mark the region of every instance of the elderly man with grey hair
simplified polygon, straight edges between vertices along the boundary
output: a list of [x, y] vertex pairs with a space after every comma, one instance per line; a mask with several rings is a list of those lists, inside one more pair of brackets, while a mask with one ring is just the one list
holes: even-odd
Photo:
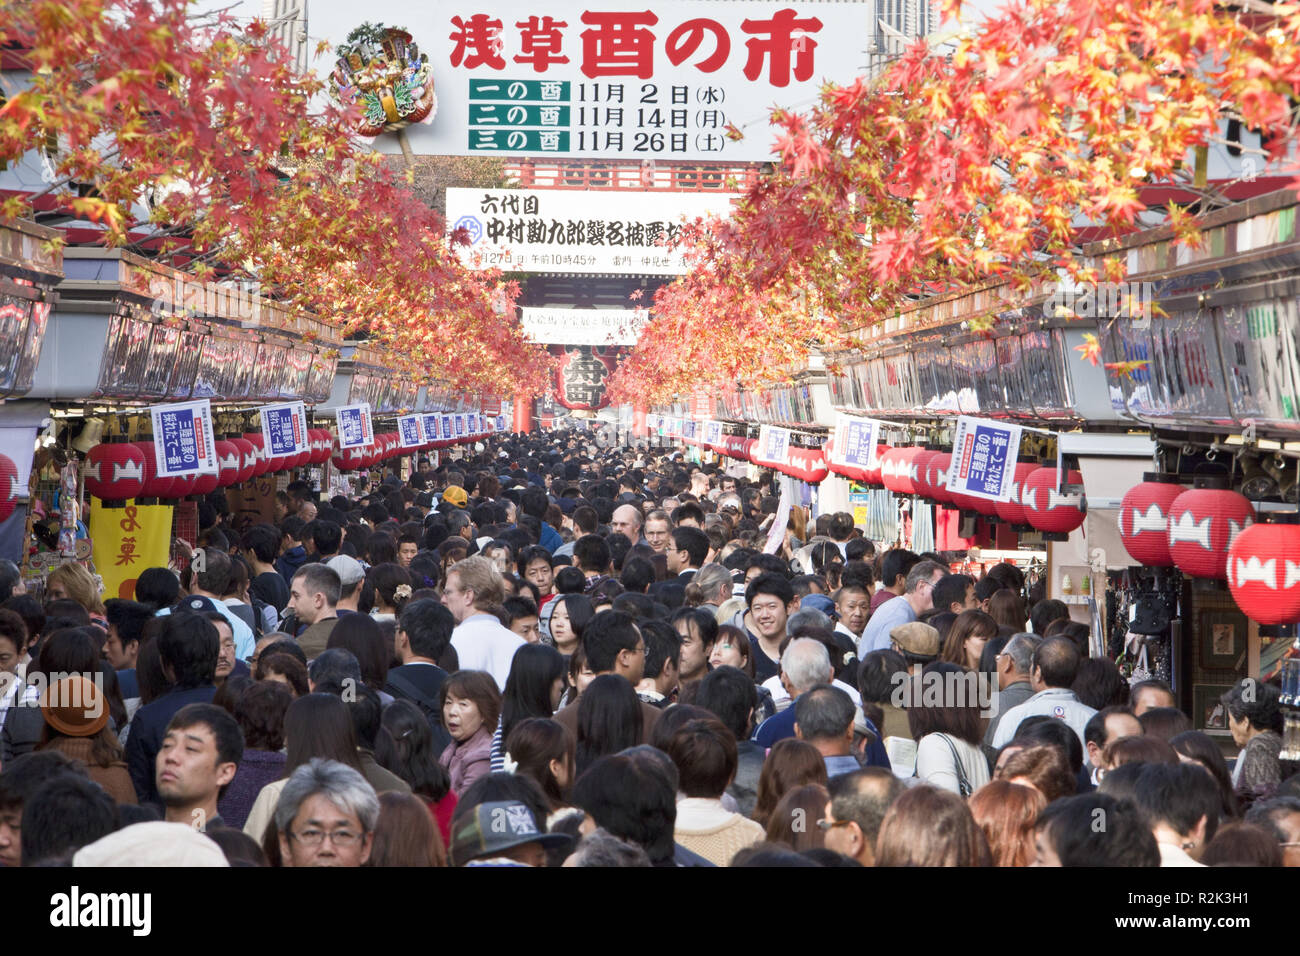
[[1000, 720], [1010, 709], [1027, 701], [1034, 693], [1030, 676], [1033, 654], [1043, 638], [1028, 632], [1019, 632], [1012, 636], [995, 659], [995, 671], [998, 683], [998, 691], [994, 703], [994, 710], [987, 727], [984, 742], [990, 749]]
[[375, 791], [358, 771], [339, 762], [315, 758], [294, 771], [283, 788], [274, 814], [283, 865], [287, 867], [361, 867], [369, 860], [380, 809]]

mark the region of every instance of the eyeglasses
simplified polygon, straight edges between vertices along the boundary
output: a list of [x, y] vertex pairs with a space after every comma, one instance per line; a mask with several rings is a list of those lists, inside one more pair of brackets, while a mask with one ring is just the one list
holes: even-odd
[[827, 832], [837, 827], [846, 826], [854, 821], [829, 820], [827, 819], [819, 819], [816, 824], [822, 832]]
[[291, 831], [287, 832], [289, 837], [296, 840], [305, 846], [314, 848], [319, 846], [328, 838], [335, 847], [342, 848], [348, 848], [353, 846], [361, 840], [362, 835], [346, 830], [339, 830], [331, 832], [314, 829], [307, 829], [296, 834]]

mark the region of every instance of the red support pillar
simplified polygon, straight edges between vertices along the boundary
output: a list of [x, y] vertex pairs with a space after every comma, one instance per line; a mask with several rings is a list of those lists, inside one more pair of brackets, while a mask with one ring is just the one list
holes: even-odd
[[638, 404], [634, 406], [632, 432], [635, 437], [646, 437], [648, 433], [646, 420], [647, 412], [646, 406]]
[[513, 406], [513, 412], [512, 431], [518, 433], [528, 433], [532, 431], [533, 425], [533, 397], [529, 395], [518, 394], [514, 397]]

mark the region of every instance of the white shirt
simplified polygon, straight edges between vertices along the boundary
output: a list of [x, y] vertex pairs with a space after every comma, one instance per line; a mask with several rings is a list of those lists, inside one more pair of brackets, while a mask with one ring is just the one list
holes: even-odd
[[1160, 867], [1203, 867], [1206, 865], [1195, 860], [1179, 846], [1158, 841], [1158, 848], [1161, 860]]
[[477, 613], [468, 617], [453, 630], [451, 642], [458, 654], [460, 669], [486, 671], [492, 675], [500, 690], [504, 688], [515, 652], [526, 643], [523, 638], [501, 625], [498, 619], [491, 614]]
[[[972, 793], [990, 780], [988, 761], [980, 749], [957, 737], [947, 734], [933, 733], [925, 736], [917, 745], [916, 758], [916, 776], [923, 782], [954, 793], [960, 793], [959, 781], [953, 759], [954, 749], [961, 764]], [[953, 743], [951, 750], [947, 741]]]
[[1084, 732], [1087, 723], [1097, 710], [1079, 701], [1074, 692], [1066, 688], [1048, 688], [1035, 694], [1023, 703], [1008, 710], [999, 722], [992, 744], [993, 748], [1000, 748], [1012, 740], [1022, 721], [1031, 716], [1044, 715], [1064, 720], [1084, 744]]
[[[763, 682], [761, 686], [771, 693], [778, 711], [783, 710], [789, 705], [791, 699], [778, 675]], [[861, 708], [861, 697], [858, 689], [838, 680], [832, 680], [832, 685], [846, 692], [853, 701], [855, 707]]]

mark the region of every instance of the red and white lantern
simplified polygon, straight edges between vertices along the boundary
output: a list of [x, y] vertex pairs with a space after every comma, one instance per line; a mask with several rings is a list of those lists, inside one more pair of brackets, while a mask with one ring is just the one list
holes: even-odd
[[169, 477], [158, 477], [156, 469], [155, 446], [153, 440], [134, 442], [135, 446], [139, 449], [144, 459], [144, 478], [142, 487], [139, 497], [164, 499], [172, 497], [172, 490], [176, 483], [176, 479]]
[[1143, 482], [1130, 489], [1122, 498], [1118, 525], [1121, 538], [1128, 553], [1143, 566], [1168, 567], [1174, 564], [1169, 541], [1169, 514], [1174, 501], [1187, 489], [1168, 476], [1163, 479], [1156, 473], [1146, 473]]
[[8, 520], [15, 511], [20, 494], [17, 464], [6, 455], [0, 453], [0, 524]]
[[145, 477], [145, 455], [134, 443], [110, 442], [95, 445], [87, 454], [82, 470], [86, 491], [100, 500], [123, 501], [139, 497], [144, 487]]
[[1267, 626], [1291, 625], [1300, 622], [1300, 525], [1287, 523], [1256, 523], [1241, 531], [1229, 547], [1227, 557], [1227, 580], [1233, 597], [1238, 606], [1250, 619]]
[[902, 495], [912, 495], [917, 493], [916, 481], [917, 473], [917, 458], [924, 449], [918, 446], [911, 446], [904, 448], [891, 449], [887, 452], [881, 470], [882, 482], [887, 489]]
[[1030, 522], [1022, 501], [1025, 481], [1039, 466], [1036, 462], [1017, 462], [1013, 475], [1010, 501], [996, 503], [996, 514], [1005, 522], [1014, 526], [1029, 526]]
[[[1023, 507], [1030, 524], [1042, 532], [1056, 534], [1068, 534], [1082, 525], [1085, 515], [1085, 501], [1082, 493], [1058, 493], [1058, 472], [1056, 466], [1035, 468], [1025, 479], [1022, 494]], [[1065, 485], [1081, 485], [1083, 480], [1080, 472], [1075, 469], [1066, 472]]]
[[254, 450], [256, 462], [253, 475], [258, 476], [265, 474], [270, 470], [271, 461], [266, 457], [264, 437], [261, 431], [243, 433], [243, 439], [251, 444]]
[[1169, 549], [1174, 565], [1184, 574], [1193, 578], [1224, 579], [1227, 575], [1227, 555], [1238, 535], [1254, 522], [1254, 509], [1250, 501], [1240, 494], [1224, 488], [1199, 487], [1183, 492], [1170, 504], [1168, 530]]
[[226, 439], [218, 439], [215, 444], [219, 468], [218, 477], [218, 487], [228, 487], [237, 483], [242, 466], [242, 455], [240, 450], [233, 441]]
[[257, 451], [250, 441], [241, 436], [228, 439], [237, 450], [239, 455], [239, 468], [234, 484], [242, 484], [250, 480], [255, 474], [257, 466]]

